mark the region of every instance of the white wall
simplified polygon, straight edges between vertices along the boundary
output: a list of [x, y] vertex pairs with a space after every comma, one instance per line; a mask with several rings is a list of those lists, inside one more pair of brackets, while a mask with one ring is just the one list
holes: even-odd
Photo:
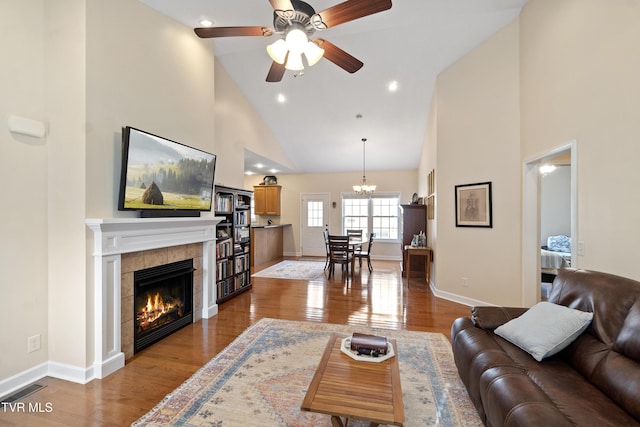
[[[640, 39], [640, 2], [634, 1], [582, 0], [529, 0], [517, 22], [502, 30], [441, 74], [436, 87], [436, 102], [428, 119], [431, 130], [426, 136], [424, 152], [436, 156], [437, 209], [436, 260], [437, 289], [451, 293], [454, 299], [505, 304], [521, 304], [520, 240], [522, 235], [534, 235], [537, 242], [539, 230], [523, 229], [519, 207], [522, 191], [520, 187], [522, 164], [572, 141], [577, 141], [577, 235], [571, 239], [584, 242], [585, 256], [578, 256], [577, 267], [609, 272], [640, 280], [640, 268], [635, 261], [636, 226], [640, 221], [640, 199], [634, 196], [639, 174], [636, 161], [640, 153], [640, 123], [637, 119], [640, 105], [640, 50], [636, 47]], [[483, 180], [494, 182], [494, 221], [494, 230], [460, 230], [453, 227], [453, 188], [455, 184]], [[423, 156], [420, 177], [422, 189], [426, 186], [426, 173], [434, 160]], [[460, 276], [479, 279], [479, 286], [461, 287]]]
[[540, 220], [541, 232], [541, 246], [546, 245], [548, 236], [557, 235], [562, 235], [571, 236], [571, 166], [557, 166], [553, 172], [541, 177], [541, 184], [540, 188], [541, 194], [541, 216]]
[[[500, 31], [438, 75], [436, 86], [436, 112], [430, 116], [430, 127], [435, 126], [427, 137], [425, 151], [437, 154], [435, 165], [437, 201], [435, 233], [433, 238], [437, 294], [464, 301], [487, 302], [503, 305], [519, 304], [521, 297], [520, 274], [520, 172], [519, 121], [519, 25], [517, 20]], [[463, 228], [455, 226], [455, 185], [491, 182], [493, 194], [493, 228]], [[425, 181], [426, 175], [422, 172], [420, 179]], [[462, 285], [465, 277], [467, 287]]]
[[[244, 152], [245, 148], [270, 159], [282, 165], [294, 169], [293, 164], [273, 135], [268, 127], [258, 115], [244, 95], [221, 64], [216, 60], [216, 72], [215, 87], [216, 91], [215, 114], [215, 133], [218, 144], [217, 184], [240, 188], [244, 185]], [[271, 84], [264, 81], [265, 85]]]
[[[0, 74], [3, 87], [0, 110], [3, 117], [10, 113], [47, 121], [49, 130], [45, 140], [10, 135], [5, 128], [0, 131], [0, 173], [4, 182], [14, 184], [5, 188], [5, 198], [14, 201], [0, 225], [3, 237], [1, 262], [2, 286], [0, 322], [12, 328], [2, 327], [3, 350], [0, 355], [0, 394], [21, 381], [46, 373], [80, 380], [90, 378], [93, 359], [93, 280], [92, 237], [84, 222], [87, 217], [134, 216], [116, 209], [120, 160], [121, 126], [132, 125], [208, 151], [217, 152], [214, 137], [214, 61], [212, 43], [193, 36], [192, 29], [174, 21], [134, 0], [59, 0], [55, 1], [0, 2], [0, 24], [7, 36], [0, 38], [0, 47], [10, 61], [4, 62]], [[39, 334], [42, 338], [42, 350], [27, 354], [27, 337]]]
[[[41, 139], [9, 133], [6, 125], [7, 115], [13, 114], [41, 121], [47, 121], [45, 94], [45, 0], [31, 0], [27, 1], [0, 1], [0, 27], [3, 35], [0, 39], [0, 50], [3, 56], [0, 74], [0, 172], [2, 187], [3, 210], [0, 222], [0, 309], [0, 340], [2, 348], [0, 352], [0, 380], [45, 362], [48, 357], [47, 319], [48, 315], [47, 299], [48, 295], [47, 282], [47, 222], [48, 202], [47, 165], [48, 138]], [[27, 336], [41, 335], [41, 350], [27, 354]]]
[[582, 0], [531, 0], [524, 8], [521, 17], [522, 144], [523, 158], [529, 158], [575, 139], [577, 143], [578, 204], [577, 217], [578, 235], [573, 238], [584, 242], [585, 254], [577, 257], [577, 266], [640, 279], [640, 266], [636, 260], [638, 228], [640, 221], [640, 199], [635, 196], [640, 174], [637, 164], [640, 153], [640, 121], [638, 115], [640, 104], [640, 51], [637, 47], [640, 40], [640, 1]]

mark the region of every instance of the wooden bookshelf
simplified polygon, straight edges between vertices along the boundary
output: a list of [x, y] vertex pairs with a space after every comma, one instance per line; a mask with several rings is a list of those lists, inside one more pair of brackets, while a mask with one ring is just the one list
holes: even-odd
[[251, 262], [251, 215], [250, 210], [253, 191], [222, 186], [215, 186], [215, 215], [224, 218], [217, 226], [216, 253], [216, 275], [217, 303], [222, 303], [251, 288], [250, 266]]

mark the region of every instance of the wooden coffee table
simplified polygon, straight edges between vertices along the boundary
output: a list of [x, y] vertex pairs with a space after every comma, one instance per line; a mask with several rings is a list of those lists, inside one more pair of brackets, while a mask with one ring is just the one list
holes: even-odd
[[[403, 426], [405, 420], [396, 344], [394, 340], [388, 340], [393, 346], [396, 356], [381, 362], [356, 361], [340, 351], [340, 347], [344, 336], [333, 333], [330, 338], [315, 374], [301, 406], [301, 410], [330, 414], [333, 427], [343, 427], [350, 417], [371, 422], [372, 426], [384, 424]], [[344, 425], [341, 416], [346, 418]]]

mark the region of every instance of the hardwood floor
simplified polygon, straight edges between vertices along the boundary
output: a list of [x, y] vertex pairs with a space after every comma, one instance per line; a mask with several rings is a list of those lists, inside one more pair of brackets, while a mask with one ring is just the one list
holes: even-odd
[[[452, 321], [457, 317], [469, 315], [469, 307], [434, 297], [422, 279], [412, 278], [409, 285], [401, 276], [399, 262], [373, 261], [373, 272], [369, 273], [365, 265], [360, 274], [357, 268], [354, 281], [344, 279], [338, 268], [332, 280], [321, 279], [312, 281], [253, 278], [253, 289], [221, 305], [217, 316], [197, 322], [184, 328], [137, 354], [127, 362], [125, 367], [104, 379], [82, 385], [46, 377], [36, 383], [47, 386], [27, 397], [15, 402], [13, 407], [0, 408], [0, 426], [127, 426], [144, 414], [225, 347], [250, 325], [265, 317], [379, 327], [444, 333], [448, 338]], [[258, 272], [274, 262], [254, 268]]]

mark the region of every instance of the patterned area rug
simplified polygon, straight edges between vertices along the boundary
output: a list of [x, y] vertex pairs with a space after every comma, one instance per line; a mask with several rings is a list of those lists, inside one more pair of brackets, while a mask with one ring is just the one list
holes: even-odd
[[260, 271], [252, 276], [257, 277], [291, 279], [310, 280], [319, 277], [324, 273], [324, 261], [304, 261], [286, 260]]
[[[270, 426], [331, 427], [329, 415], [301, 411], [300, 406], [331, 333], [336, 332], [346, 335], [356, 332], [376, 334], [396, 339], [405, 409], [406, 426], [478, 426], [482, 425], [459, 377], [453, 359], [449, 342], [443, 334], [387, 330], [310, 322], [299, 322], [271, 319], [262, 319], [244, 332], [224, 350], [131, 426]], [[349, 426], [367, 426], [370, 424], [351, 419]]]

